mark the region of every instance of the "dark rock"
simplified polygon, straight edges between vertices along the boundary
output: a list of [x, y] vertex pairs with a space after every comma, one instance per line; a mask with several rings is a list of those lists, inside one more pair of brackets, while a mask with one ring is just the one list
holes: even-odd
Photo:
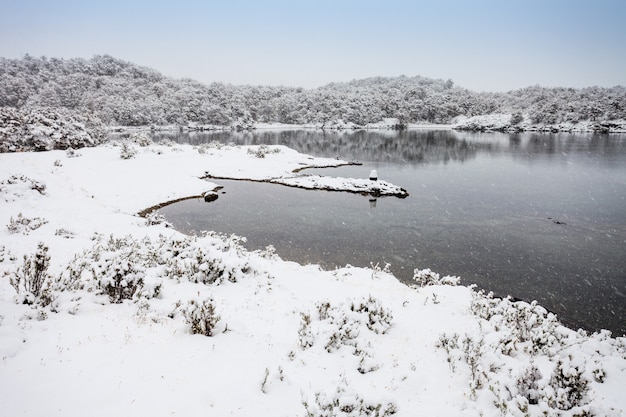
[[220, 197], [219, 196], [217, 193], [213, 192], [209, 192], [209, 193], [204, 194], [204, 201], [207, 202], [211, 202], [216, 200]]

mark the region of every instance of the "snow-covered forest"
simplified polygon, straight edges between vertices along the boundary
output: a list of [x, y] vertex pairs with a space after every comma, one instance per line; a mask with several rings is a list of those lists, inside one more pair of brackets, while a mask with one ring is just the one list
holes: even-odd
[[[63, 109], [96, 118], [106, 125], [138, 126], [161, 125], [208, 125], [247, 128], [259, 123], [312, 124], [322, 127], [343, 126], [364, 126], [390, 118], [396, 118], [401, 126], [411, 123], [452, 123], [458, 118], [494, 114], [507, 114], [507, 126], [554, 125], [561, 123], [604, 122], [626, 119], [626, 89], [623, 85], [610, 88], [590, 87], [584, 89], [531, 87], [504, 93], [475, 92], [455, 85], [452, 80], [431, 79], [419, 76], [377, 77], [330, 84], [314, 89], [272, 86], [236, 86], [215, 82], [208, 85], [189, 79], [168, 78], [157, 71], [105, 55], [86, 59], [37, 58], [27, 55], [20, 59], [0, 58], [0, 107]], [[474, 124], [465, 128], [477, 128]]]

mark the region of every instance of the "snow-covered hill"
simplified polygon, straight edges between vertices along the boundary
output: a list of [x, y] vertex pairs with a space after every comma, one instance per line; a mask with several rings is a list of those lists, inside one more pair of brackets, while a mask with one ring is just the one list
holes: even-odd
[[105, 55], [86, 59], [37, 58], [27, 55], [20, 59], [0, 58], [0, 107], [66, 109], [77, 113], [94, 115], [108, 125], [141, 126], [172, 125], [197, 127], [247, 129], [263, 123], [303, 124], [319, 126], [329, 129], [346, 129], [388, 124], [384, 120], [397, 119], [396, 128], [415, 123], [451, 123], [455, 118], [504, 113], [524, 113], [533, 126], [626, 120], [626, 88], [620, 85], [611, 88], [591, 87], [582, 89], [531, 87], [503, 93], [478, 93], [458, 86], [451, 80], [435, 79], [419, 76], [373, 77], [340, 83], [333, 83], [311, 90], [289, 87], [255, 86], [234, 86], [217, 82], [206, 85], [189, 79], [174, 79], [163, 75], [157, 71]]

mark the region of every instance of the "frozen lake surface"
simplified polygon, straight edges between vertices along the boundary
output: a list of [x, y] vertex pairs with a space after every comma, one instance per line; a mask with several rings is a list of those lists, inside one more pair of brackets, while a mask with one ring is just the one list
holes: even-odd
[[191, 233], [209, 230], [246, 236], [250, 250], [273, 245], [280, 257], [304, 263], [318, 263], [327, 268], [349, 264], [360, 266], [391, 264], [391, 270], [399, 279], [409, 282], [415, 268], [429, 268], [442, 274], [459, 275], [464, 283], [525, 300], [535, 300], [558, 315], [564, 324], [589, 330], [608, 329], [619, 335], [626, 333], [626, 135], [468, 133], [418, 130], [405, 132], [342, 132], [296, 131], [161, 135], [165, 138], [195, 144], [215, 141], [240, 144], [281, 144], [312, 155], [359, 161], [364, 165], [304, 172], [343, 177], [366, 178], [375, 168], [380, 178], [405, 188], [410, 196], [405, 199], [390, 197], [375, 199], [347, 193], [301, 190], [278, 185], [225, 180], [213, 180], [224, 187], [217, 201], [188, 200], [160, 210], [177, 229]]

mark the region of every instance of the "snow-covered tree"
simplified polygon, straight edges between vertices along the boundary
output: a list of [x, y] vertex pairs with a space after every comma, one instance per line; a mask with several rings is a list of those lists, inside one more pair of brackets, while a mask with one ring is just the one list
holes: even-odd
[[0, 107], [41, 107], [69, 109], [78, 113], [90, 113], [108, 124], [131, 125], [187, 124], [191, 123], [230, 126], [241, 126], [256, 122], [315, 123], [325, 126], [340, 120], [362, 126], [389, 118], [400, 119], [401, 123], [426, 122], [448, 123], [458, 116], [472, 116], [496, 113], [528, 115], [530, 122], [541, 124], [576, 123], [582, 121], [600, 122], [626, 118], [626, 88], [619, 86], [611, 88], [590, 87], [586, 89], [529, 87], [504, 93], [476, 93], [455, 85], [452, 80], [439, 80], [422, 77], [374, 77], [342, 83], [332, 83], [310, 91], [300, 88], [260, 86], [235, 86], [215, 82], [207, 85], [188, 79], [171, 79], [151, 69], [105, 55], [86, 59], [37, 58], [27, 55], [20, 59], [0, 58]]

